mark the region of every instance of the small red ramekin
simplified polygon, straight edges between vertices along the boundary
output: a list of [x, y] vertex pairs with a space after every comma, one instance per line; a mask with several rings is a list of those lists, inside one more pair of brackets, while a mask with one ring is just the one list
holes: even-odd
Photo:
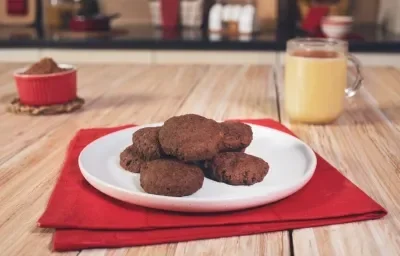
[[60, 64], [59, 67], [67, 70], [62, 72], [50, 74], [22, 74], [27, 68], [20, 69], [14, 72], [14, 77], [20, 101], [22, 103], [26, 105], [35, 106], [62, 104], [74, 100], [77, 96], [77, 71], [74, 66], [65, 64]]

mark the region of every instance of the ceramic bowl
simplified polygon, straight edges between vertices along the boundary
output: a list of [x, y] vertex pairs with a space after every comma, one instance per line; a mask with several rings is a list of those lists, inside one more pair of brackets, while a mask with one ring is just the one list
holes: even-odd
[[58, 64], [60, 68], [66, 69], [65, 71], [51, 74], [23, 74], [27, 68], [18, 69], [14, 73], [14, 78], [21, 103], [32, 106], [37, 106], [61, 104], [74, 100], [77, 96], [77, 70], [74, 66], [66, 64]]
[[335, 38], [339, 39], [344, 38], [349, 34], [352, 28], [353, 22], [353, 18], [350, 16], [328, 16], [324, 18], [323, 19], [321, 23], [321, 29], [325, 36], [331, 38]]

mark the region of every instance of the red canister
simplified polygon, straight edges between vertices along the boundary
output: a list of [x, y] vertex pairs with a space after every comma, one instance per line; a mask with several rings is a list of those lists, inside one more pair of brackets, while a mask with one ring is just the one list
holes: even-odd
[[177, 27], [179, 22], [179, 11], [180, 1], [178, 0], [161, 0], [161, 13], [163, 26], [166, 27], [170, 28]]

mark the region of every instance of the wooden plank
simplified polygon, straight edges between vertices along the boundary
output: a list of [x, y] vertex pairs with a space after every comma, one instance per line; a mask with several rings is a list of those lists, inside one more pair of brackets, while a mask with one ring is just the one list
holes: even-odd
[[400, 70], [396, 68], [391, 67], [385, 68], [378, 67], [376, 68], [366, 68], [365, 72], [366, 82], [364, 86], [368, 94], [367, 98], [370, 104], [378, 108], [383, 115], [382, 118], [387, 120], [387, 124], [393, 128], [400, 132]]
[[[47, 255], [52, 254], [49, 249], [52, 231], [36, 228], [36, 221], [42, 212], [56, 180], [68, 142], [79, 128], [114, 126], [130, 123], [142, 124], [162, 121], [171, 116], [181, 113], [200, 112], [214, 118], [259, 117], [270, 117], [277, 118], [276, 104], [272, 103], [275, 96], [274, 90], [267, 89], [266, 81], [269, 69], [264, 67], [186, 66], [141, 66], [125, 65], [123, 66], [104, 66], [101, 72], [108, 75], [92, 80], [88, 78], [85, 87], [80, 88], [80, 93], [88, 98], [88, 103], [83, 110], [62, 118], [55, 116], [44, 117], [42, 122], [35, 125], [34, 131], [21, 133], [17, 138], [7, 138], [7, 134], [0, 134], [0, 140], [10, 144], [8, 149], [14, 153], [0, 165], [0, 185], [2, 189], [0, 196], [0, 222], [0, 237], [7, 237], [0, 241], [0, 248], [6, 255], [22, 255], [34, 252], [38, 255]], [[288, 235], [285, 231], [262, 235], [217, 239], [180, 243], [109, 250], [87, 250], [80, 252], [80, 255], [182, 255], [188, 252], [196, 252], [195, 256], [213, 252], [217, 248], [237, 248], [236, 255], [244, 251], [259, 255], [289, 255]], [[8, 121], [18, 126], [20, 122], [20, 116], [10, 115]], [[0, 123], [1, 130], [11, 130], [9, 124]], [[89, 66], [82, 76], [90, 76], [93, 66]], [[220, 78], [218, 84], [212, 83], [217, 73]], [[35, 137], [31, 133], [41, 132], [41, 127], [46, 131]], [[26, 117], [26, 124], [38, 117]], [[53, 122], [54, 126], [47, 126], [46, 122]], [[69, 255], [75, 255], [79, 252], [70, 252]], [[241, 71], [239, 75], [235, 75], [237, 71]], [[224, 91], [229, 93], [224, 97]], [[203, 94], [203, 90], [209, 91]]]
[[[134, 91], [146, 90], [151, 84], [155, 84], [152, 76], [153, 72], [144, 72], [137, 78], [132, 66], [126, 68], [131, 70], [130, 75], [117, 85], [109, 87], [107, 79], [96, 81], [98, 87], [108, 88], [107, 95], [98, 100], [96, 105], [88, 105], [84, 111], [78, 112], [70, 116], [68, 120], [61, 125], [56, 127], [7, 161], [0, 168], [0, 181], [2, 189], [0, 199], [1, 205], [8, 206], [0, 208], [0, 222], [2, 226], [0, 236], [12, 232], [5, 242], [22, 241], [12, 244], [20, 246], [12, 246], [3, 252], [12, 255], [17, 255], [27, 253], [20, 244], [46, 244], [38, 240], [46, 236], [47, 244], [51, 242], [51, 232], [39, 237], [29, 235], [32, 228], [36, 233], [41, 233], [41, 229], [35, 228], [37, 220], [44, 208], [57, 177], [59, 166], [62, 162], [67, 144], [76, 130], [86, 126], [97, 126], [99, 120], [105, 123], [111, 120], [111, 125], [117, 125], [115, 118], [119, 112], [117, 96], [118, 88], [123, 92], [130, 88]], [[153, 71], [167, 75], [171, 70], [154, 67]], [[152, 88], [153, 93], [164, 90], [157, 87], [163, 84], [160, 83]], [[15, 231], [15, 226], [25, 222], [27, 224]], [[42, 247], [41, 253], [46, 254], [48, 250], [47, 245]], [[132, 101], [131, 94], [124, 96], [125, 101]], [[135, 80], [144, 85], [131, 87]], [[135, 108], [129, 108], [125, 106], [126, 111], [135, 111]], [[60, 116], [51, 116], [47, 119], [57, 118]], [[188, 72], [187, 76], [192, 76], [192, 73]], [[115, 106], [111, 103], [116, 100]], [[147, 115], [152, 116], [155, 112]], [[164, 96], [161, 93], [158, 97]], [[129, 119], [124, 121], [129, 123]]]
[[210, 70], [204, 78], [199, 83], [184, 103], [178, 113], [181, 114], [191, 112], [219, 120], [234, 118], [271, 118], [278, 119], [278, 114], [275, 89], [274, 85], [269, 86], [268, 80], [271, 78], [270, 74], [271, 70], [269, 67], [261, 66], [225, 66], [225, 67]]
[[[346, 110], [340, 118], [333, 124], [323, 126], [319, 125], [290, 124], [284, 110], [281, 111], [282, 122], [293, 130], [296, 134], [336, 167], [348, 178], [389, 211], [389, 216], [379, 220], [298, 230], [293, 231], [294, 255], [397, 255], [400, 250], [400, 196], [400, 178], [399, 171], [400, 167], [399, 120], [400, 115], [396, 109], [400, 101], [399, 86], [400, 77], [398, 71], [391, 68], [365, 68], [366, 83], [357, 95], [347, 100]], [[283, 107], [283, 100], [281, 96], [280, 101]]]
[[[76, 113], [52, 116], [51, 118], [47, 116], [39, 116], [33, 117], [25, 115], [17, 115], [9, 113], [2, 109], [0, 113], [0, 118], [7, 121], [0, 124], [1, 129], [9, 131], [7, 136], [0, 136], [0, 160], [0, 164], [7, 160], [23, 148], [31, 144], [36, 140], [63, 123], [70, 118], [75, 116]], [[78, 73], [78, 94], [86, 100], [84, 107], [86, 109], [113, 87], [118, 86], [125, 82], [126, 77], [130, 77], [137, 72], [141, 72], [142, 68], [132, 69], [132, 67], [115, 65], [116, 66], [85, 66], [81, 67]], [[3, 89], [2, 93], [9, 95], [15, 95], [14, 82], [9, 82]], [[24, 139], [15, 140], [15, 138], [22, 138]], [[10, 99], [8, 96], [6, 105]], [[118, 75], [118, 79], [114, 78]], [[128, 72], [133, 72], [132, 74]]]

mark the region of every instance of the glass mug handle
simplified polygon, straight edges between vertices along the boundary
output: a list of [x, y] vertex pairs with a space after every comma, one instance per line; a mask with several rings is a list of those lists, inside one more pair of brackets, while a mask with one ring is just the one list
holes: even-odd
[[348, 60], [354, 64], [356, 71], [356, 79], [350, 86], [345, 89], [345, 93], [347, 97], [351, 97], [355, 95], [360, 88], [364, 79], [363, 76], [361, 69], [361, 65], [360, 61], [353, 55], [349, 54], [347, 56]]

